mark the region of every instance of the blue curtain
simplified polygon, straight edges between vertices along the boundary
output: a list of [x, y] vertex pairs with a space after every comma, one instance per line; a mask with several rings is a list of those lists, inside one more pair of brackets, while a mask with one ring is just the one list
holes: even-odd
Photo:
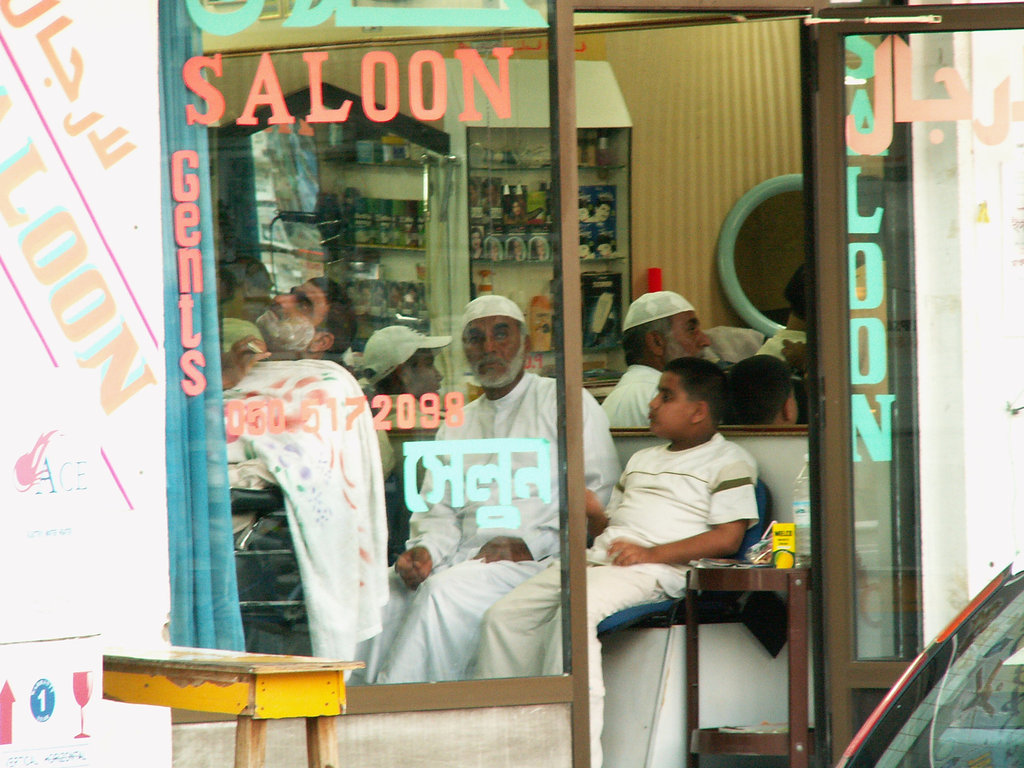
[[[231, 512], [227, 479], [217, 311], [217, 283], [212, 248], [212, 211], [210, 201], [209, 154], [206, 130], [200, 126], [186, 126], [184, 116], [186, 92], [181, 80], [181, 66], [191, 56], [199, 53], [198, 38], [181, 0], [160, 0], [160, 66], [163, 175], [163, 256], [167, 382], [166, 417], [167, 486], [171, 597], [171, 641], [176, 645], [233, 650], [245, 650], [234, 564]], [[203, 293], [194, 293], [194, 329], [201, 333], [207, 383], [206, 391], [194, 397], [186, 396], [180, 385], [182, 374], [178, 361], [182, 354], [176, 246], [173, 235], [169, 164], [171, 153], [186, 148], [199, 153], [202, 267], [204, 280]]]

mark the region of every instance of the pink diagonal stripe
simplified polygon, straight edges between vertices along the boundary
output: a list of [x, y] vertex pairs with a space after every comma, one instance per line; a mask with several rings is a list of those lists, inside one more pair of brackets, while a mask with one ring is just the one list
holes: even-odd
[[12, 276], [1, 256], [0, 258], [0, 264], [11, 285], [29, 320], [38, 335], [43, 346], [55, 367], [59, 367], [57, 360], [49, 347], [26, 302], [17, 287]]
[[4, 37], [0, 33], [0, 42], [10, 61], [47, 134], [96, 230], [113, 263], [155, 346], [160, 347], [157, 339], [141, 307], [124, 274], [122, 269], [109, 244], [86, 198], [34, 96]]
[[105, 462], [113, 478], [125, 501], [128, 505], [129, 510], [134, 511], [134, 507], [131, 502], [127, 494], [104, 449], [100, 448], [101, 455]]

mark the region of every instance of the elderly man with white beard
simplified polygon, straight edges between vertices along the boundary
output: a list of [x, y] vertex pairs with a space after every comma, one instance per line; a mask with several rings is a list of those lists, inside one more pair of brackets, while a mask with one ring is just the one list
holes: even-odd
[[[354, 673], [352, 682], [391, 683], [463, 680], [477, 643], [483, 614], [495, 601], [546, 566], [560, 552], [557, 437], [559, 429], [556, 380], [525, 373], [523, 366], [527, 343], [524, 315], [516, 304], [503, 296], [487, 295], [471, 301], [464, 311], [462, 339], [465, 355], [485, 394], [465, 407], [462, 425], [440, 427], [437, 441], [503, 438], [544, 438], [550, 447], [551, 501], [536, 497], [514, 499], [519, 525], [505, 529], [479, 526], [478, 510], [497, 504], [497, 489], [486, 489], [491, 498], [471, 501], [467, 492], [465, 504], [453, 507], [448, 490], [441, 501], [411, 516], [409, 540], [390, 577], [390, 600], [386, 607], [382, 634], [361, 645], [355, 657], [366, 662], [366, 671]], [[604, 412], [593, 398], [584, 391], [583, 426], [587, 490], [606, 504], [620, 469]], [[494, 462], [494, 456], [465, 455], [467, 477], [474, 465]], [[427, 498], [434, 482], [428, 472], [421, 495]], [[512, 459], [513, 472], [519, 463]]]

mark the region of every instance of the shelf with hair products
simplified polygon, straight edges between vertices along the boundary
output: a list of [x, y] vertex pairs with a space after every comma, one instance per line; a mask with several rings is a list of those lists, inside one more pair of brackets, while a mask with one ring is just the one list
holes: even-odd
[[428, 306], [431, 209], [429, 190], [438, 188], [434, 178], [440, 171], [440, 158], [448, 155], [448, 136], [431, 128], [431, 141], [418, 143], [426, 127], [410, 121], [416, 130], [396, 131], [391, 124], [387, 132], [332, 123], [322, 137], [324, 146], [321, 176], [324, 187], [340, 200], [338, 249], [327, 268], [327, 274], [346, 286], [356, 319], [353, 349], [359, 352], [373, 331], [399, 323], [429, 334], [431, 330]]
[[[548, 295], [548, 286], [554, 274], [552, 244], [550, 140], [548, 128], [526, 127], [509, 128], [469, 127], [466, 134], [469, 159], [466, 184], [469, 263], [473, 288], [478, 292], [484, 279], [492, 291], [512, 297], [528, 311], [535, 297]], [[630, 127], [579, 128], [577, 137], [579, 156], [579, 254], [582, 269], [583, 349], [601, 353], [619, 347], [622, 314], [629, 298], [629, 181]]]
[[[266, 266], [275, 292], [284, 293], [312, 278], [326, 276], [340, 284], [347, 293], [356, 319], [352, 346], [357, 352], [376, 329], [398, 323], [430, 332], [428, 305], [431, 252], [431, 196], [437, 198], [438, 176], [444, 173], [443, 159], [449, 157], [451, 142], [448, 133], [401, 114], [385, 125], [370, 120], [355, 108], [344, 123], [309, 124], [301, 121], [294, 126], [257, 126], [248, 130], [234, 126], [214, 131], [220, 162], [221, 209], [231, 229], [222, 233], [224, 241], [235, 242], [238, 253], [255, 256]], [[325, 82], [323, 97], [326, 106], [353, 99], [350, 93]], [[285, 101], [301, 115], [309, 100], [308, 88], [288, 96]]]

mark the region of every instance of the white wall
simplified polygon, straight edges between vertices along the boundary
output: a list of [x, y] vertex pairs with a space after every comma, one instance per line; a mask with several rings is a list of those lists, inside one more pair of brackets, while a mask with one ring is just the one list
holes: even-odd
[[[42, 764], [79, 757], [90, 765], [119, 766], [170, 765], [169, 715], [161, 709], [119, 706], [102, 700], [102, 652], [109, 644], [159, 643], [169, 610], [164, 429], [163, 297], [157, 23], [156, 3], [120, 3], [108, 6], [66, 2], [4, 5], [0, 119], [0, 195], [4, 208], [0, 247], [4, 276], [0, 281], [8, 369], [4, 391], [7, 410], [0, 464], [20, 479], [3, 483], [5, 534], [0, 550], [0, 573], [8, 587], [0, 643], [0, 663], [9, 670], [15, 701], [13, 738], [0, 749], [5, 764]], [[116, 365], [86, 363], [128, 333], [137, 346], [123, 381]], [[93, 674], [92, 692], [81, 712], [74, 702], [71, 676], [84, 670]], [[49, 715], [28, 712], [45, 680], [57, 698]], [[90, 738], [75, 738], [82, 726]]]
[[[1017, 521], [1023, 508], [1015, 486], [1024, 450], [1021, 417], [1009, 414], [1007, 403], [1019, 404], [1024, 385], [1024, 292], [1024, 267], [1011, 264], [1024, 253], [1010, 220], [1024, 197], [1024, 163], [1016, 146], [1024, 140], [1021, 124], [1012, 122], [1008, 139], [994, 146], [983, 145], [969, 121], [921, 124], [914, 126], [914, 227], [917, 291], [922, 540], [926, 639], [933, 637], [1019, 550]], [[973, 116], [982, 123], [992, 123], [995, 87], [1009, 76], [1012, 100], [1024, 99], [1024, 84], [1016, 78], [1022, 33], [985, 33], [913, 37], [916, 94], [937, 98], [944, 95], [929, 82], [937, 68], [953, 64], [973, 95]], [[944, 141], [932, 143], [934, 129], [943, 130]]]

